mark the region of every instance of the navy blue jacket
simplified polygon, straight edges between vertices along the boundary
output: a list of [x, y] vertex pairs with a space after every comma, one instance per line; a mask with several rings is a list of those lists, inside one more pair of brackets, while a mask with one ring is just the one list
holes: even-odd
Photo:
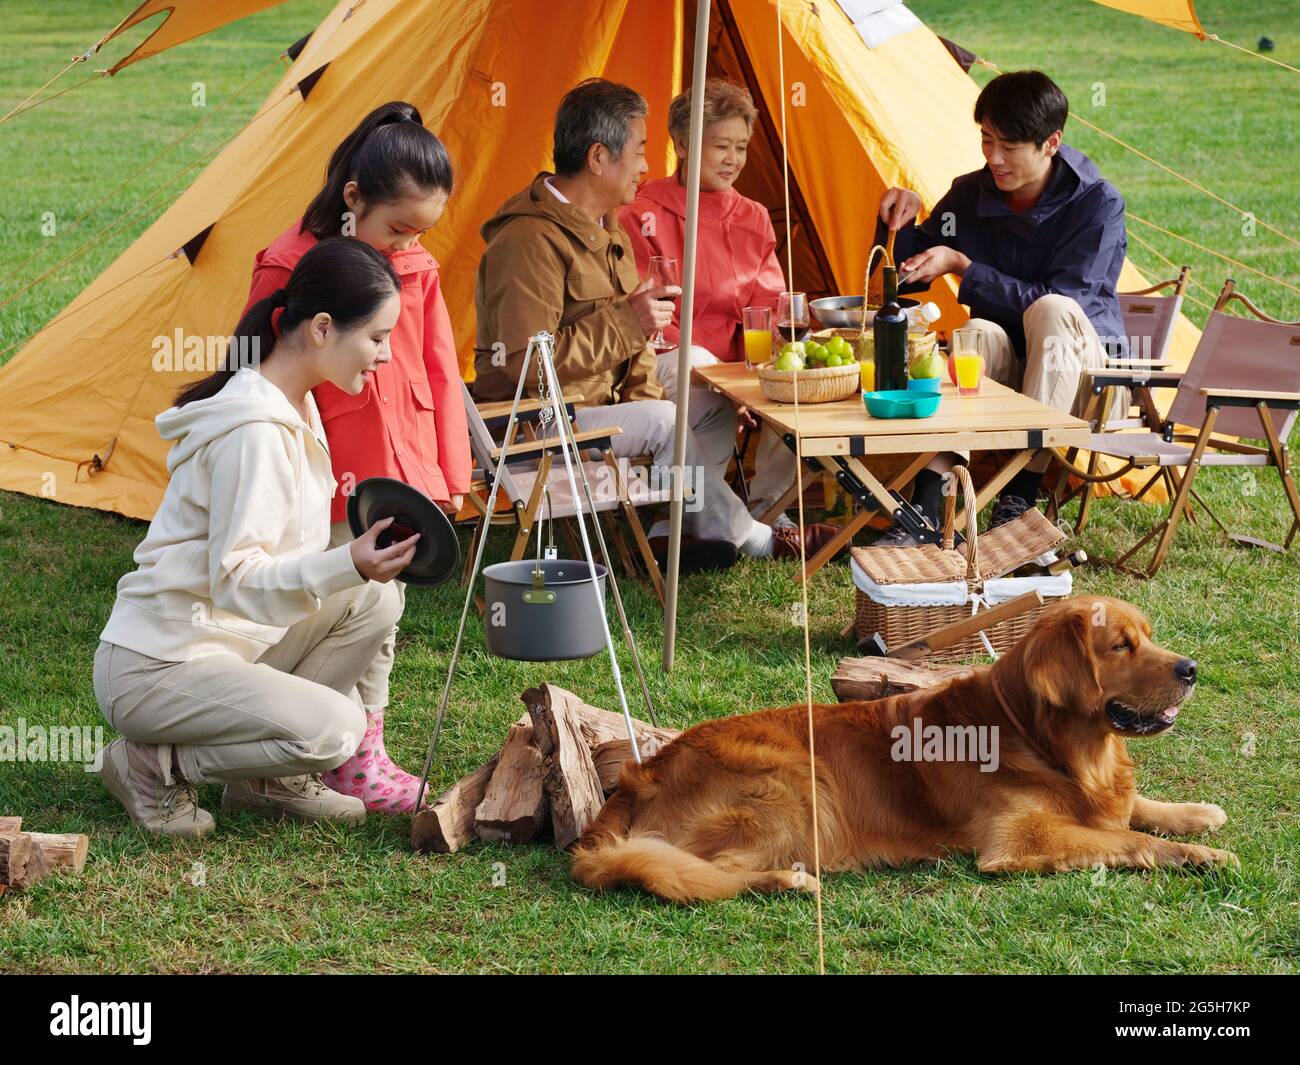
[[1021, 322], [1024, 311], [1043, 294], [1054, 293], [1075, 298], [1105, 344], [1114, 354], [1125, 350], [1123, 321], [1116, 288], [1127, 247], [1123, 197], [1113, 185], [1102, 179], [1094, 164], [1081, 152], [1063, 143], [1054, 158], [1052, 177], [1037, 205], [1018, 215], [1007, 206], [987, 167], [957, 178], [923, 224], [904, 227], [896, 236], [896, 262], [929, 248], [946, 244], [969, 256], [971, 263], [962, 278], [957, 299], [970, 307], [972, 317], [992, 320], [1005, 328], [1020, 359], [1025, 357], [1025, 341]]

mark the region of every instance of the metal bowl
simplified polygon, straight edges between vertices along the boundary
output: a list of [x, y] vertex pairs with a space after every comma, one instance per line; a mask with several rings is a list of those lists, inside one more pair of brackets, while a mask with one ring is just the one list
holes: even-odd
[[[814, 300], [810, 304], [813, 313], [820, 323], [828, 327], [861, 327], [863, 323], [863, 308], [865, 301], [864, 296], [837, 296]], [[919, 300], [908, 297], [900, 297], [899, 304], [904, 309], [919, 307]], [[866, 325], [873, 323], [876, 308], [872, 307], [866, 311]]]

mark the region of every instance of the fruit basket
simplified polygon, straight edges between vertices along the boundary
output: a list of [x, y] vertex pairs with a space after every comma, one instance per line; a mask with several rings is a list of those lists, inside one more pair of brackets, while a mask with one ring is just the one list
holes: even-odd
[[777, 370], [770, 364], [758, 368], [757, 373], [763, 395], [770, 400], [781, 403], [793, 403], [795, 399], [795, 378], [798, 377], [798, 402], [803, 403], [821, 403], [845, 399], [855, 394], [860, 387], [860, 369], [858, 363], [854, 362], [847, 365], [804, 369], [796, 371]]

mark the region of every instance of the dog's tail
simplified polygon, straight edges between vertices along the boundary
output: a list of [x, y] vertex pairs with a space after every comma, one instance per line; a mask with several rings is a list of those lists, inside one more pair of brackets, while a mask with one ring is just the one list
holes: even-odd
[[637, 885], [658, 896], [674, 902], [721, 899], [735, 896], [750, 887], [753, 874], [725, 870], [658, 837], [635, 834], [625, 838], [602, 837], [574, 851], [573, 877], [589, 887], [600, 890], [625, 885]]

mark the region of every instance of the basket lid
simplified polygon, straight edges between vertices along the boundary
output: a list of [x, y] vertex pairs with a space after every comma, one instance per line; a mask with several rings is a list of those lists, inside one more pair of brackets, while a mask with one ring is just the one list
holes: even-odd
[[967, 558], [958, 550], [943, 550], [939, 545], [925, 543], [912, 547], [856, 547], [851, 550], [853, 561], [879, 585], [901, 584], [923, 584], [965, 581], [967, 573]]
[[1063, 543], [1068, 537], [1038, 509], [1031, 507], [1017, 518], [980, 535], [979, 545], [981, 570], [986, 578], [997, 578], [1022, 566]]

